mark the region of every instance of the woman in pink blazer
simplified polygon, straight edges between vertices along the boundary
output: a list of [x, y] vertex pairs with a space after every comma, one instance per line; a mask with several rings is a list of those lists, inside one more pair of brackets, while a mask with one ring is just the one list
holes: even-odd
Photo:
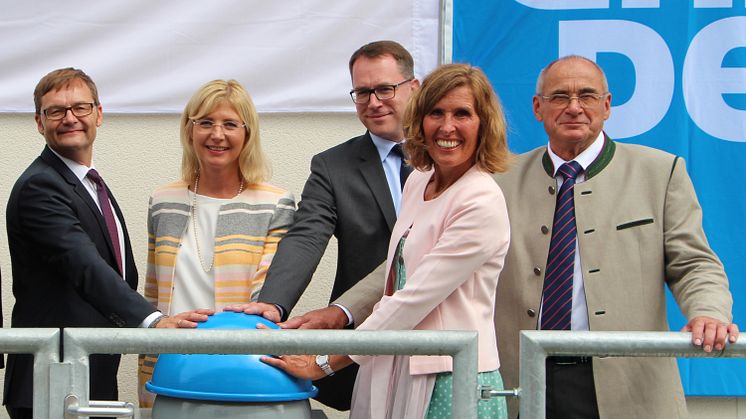
[[[404, 188], [401, 211], [389, 244], [385, 294], [358, 330], [477, 330], [479, 334], [479, 382], [502, 388], [493, 319], [497, 281], [509, 244], [509, 222], [503, 194], [489, 174], [506, 170], [510, 156], [506, 141], [506, 123], [498, 100], [482, 70], [467, 65], [453, 64], [439, 67], [425, 79], [420, 89], [410, 101], [404, 120], [407, 141], [405, 147], [410, 164], [418, 170], [411, 174]], [[452, 358], [443, 356], [329, 356], [329, 366], [335, 371], [354, 362], [360, 365], [350, 418], [427, 418], [450, 417]], [[318, 379], [325, 375], [312, 356], [283, 356], [264, 360], [299, 377]], [[507, 416], [504, 399], [479, 401], [480, 417], [498, 418]]]

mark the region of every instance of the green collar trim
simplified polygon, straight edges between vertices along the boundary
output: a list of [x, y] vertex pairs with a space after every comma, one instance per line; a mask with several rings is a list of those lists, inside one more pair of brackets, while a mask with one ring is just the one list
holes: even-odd
[[[616, 146], [614, 141], [604, 133], [604, 145], [600, 153], [585, 172], [586, 180], [591, 178], [601, 172], [611, 161], [615, 152]], [[542, 164], [548, 176], [553, 177], [554, 171], [553, 163], [547, 151], [544, 152], [542, 159]]]

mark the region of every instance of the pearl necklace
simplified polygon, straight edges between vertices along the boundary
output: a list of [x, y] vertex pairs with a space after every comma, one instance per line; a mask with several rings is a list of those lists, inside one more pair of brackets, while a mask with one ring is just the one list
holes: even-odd
[[[215, 256], [213, 252], [212, 258], [208, 267], [205, 267], [205, 263], [201, 254], [197, 216], [197, 205], [198, 185], [200, 177], [199, 171], [196, 176], [191, 210], [193, 230], [198, 258], [202, 268], [205, 273], [211, 272], [214, 265]], [[244, 182], [242, 178], [241, 178], [238, 192], [234, 198], [239, 196], [243, 192]]]

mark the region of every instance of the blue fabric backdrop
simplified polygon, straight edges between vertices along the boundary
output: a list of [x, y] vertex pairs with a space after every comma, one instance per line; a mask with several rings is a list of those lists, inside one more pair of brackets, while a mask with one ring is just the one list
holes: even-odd
[[[537, 76], [542, 67], [555, 58], [569, 54], [584, 55], [597, 61], [606, 71], [612, 95], [612, 115], [605, 129], [615, 140], [652, 146], [684, 157], [704, 211], [704, 226], [711, 245], [722, 260], [730, 280], [734, 301], [734, 322], [744, 318], [746, 252], [738, 240], [745, 238], [746, 195], [744, 186], [746, 154], [746, 14], [744, 2], [713, 1], [603, 0], [454, 0], [453, 61], [470, 63], [485, 69], [504, 104], [510, 127], [509, 141], [513, 152], [523, 152], [547, 143], [542, 126], [532, 117], [531, 102]], [[741, 360], [683, 359], [679, 363], [687, 395], [746, 396], [746, 363]], [[669, 319], [672, 330], [679, 330], [686, 322], [669, 294]]]

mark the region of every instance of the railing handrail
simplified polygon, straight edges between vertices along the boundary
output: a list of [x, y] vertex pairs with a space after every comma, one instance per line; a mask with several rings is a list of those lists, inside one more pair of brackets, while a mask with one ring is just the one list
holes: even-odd
[[162, 329], [124, 329], [66, 328], [63, 335], [64, 343], [64, 362], [72, 364], [73, 373], [70, 393], [78, 397], [83, 407], [87, 401], [88, 389], [88, 355], [96, 353], [210, 353], [233, 354], [322, 354], [375, 355], [444, 355], [453, 357], [453, 417], [466, 418], [476, 418], [478, 397], [477, 384], [477, 367], [478, 335], [476, 331], [365, 331], [343, 330], [272, 330], [268, 331], [212, 329], [196, 330]]
[[519, 379], [520, 385], [519, 394], [521, 416], [540, 419], [545, 419], [546, 370], [545, 366], [546, 356], [658, 357], [689, 357], [706, 358], [735, 357], [742, 358], [746, 357], [746, 341], [740, 341], [734, 344], [729, 344], [721, 351], [705, 352], [691, 343], [691, 333], [681, 332], [643, 332], [571, 331], [547, 331], [527, 330], [520, 333], [520, 368]]

